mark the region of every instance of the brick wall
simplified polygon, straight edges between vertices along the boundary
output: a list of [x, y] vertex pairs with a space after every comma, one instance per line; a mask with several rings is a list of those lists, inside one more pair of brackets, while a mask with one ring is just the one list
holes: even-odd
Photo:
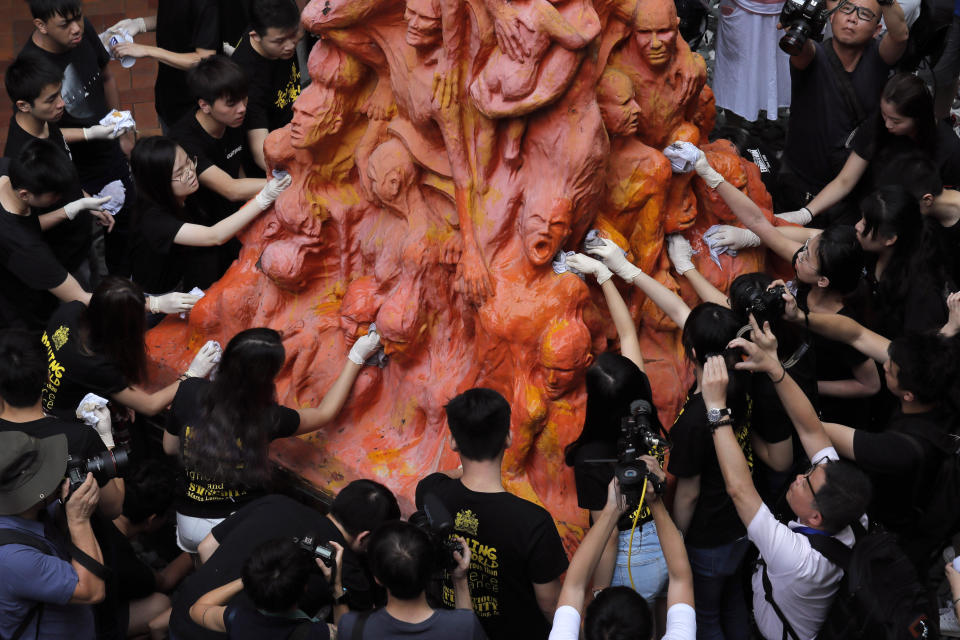
[[[154, 103], [153, 85], [155, 80], [157, 62], [141, 58], [131, 69], [125, 69], [116, 61], [110, 61], [110, 72], [117, 78], [122, 110], [131, 110], [136, 121], [140, 135], [160, 134]], [[0, 0], [0, 83], [7, 67], [26, 42], [34, 28], [26, 0]], [[125, 17], [138, 17], [155, 14], [158, 0], [87, 0], [83, 2], [84, 12], [99, 33]], [[13, 108], [4, 90], [0, 95], [0, 151], [6, 143], [7, 125]], [[146, 44], [155, 44], [153, 33], [137, 35], [136, 41]]]

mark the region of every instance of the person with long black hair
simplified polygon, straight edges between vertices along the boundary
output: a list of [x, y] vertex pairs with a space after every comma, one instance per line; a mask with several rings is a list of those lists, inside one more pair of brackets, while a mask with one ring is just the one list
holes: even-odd
[[145, 415], [155, 415], [171, 403], [182, 379], [207, 376], [215, 363], [215, 350], [206, 345], [200, 349], [188, 368], [177, 381], [153, 393], [148, 392], [142, 387], [146, 382], [145, 308], [147, 298], [138, 285], [126, 279], [112, 276], [103, 279], [91, 297], [88, 305], [75, 301], [61, 305], [51, 318], [42, 339], [48, 358], [49, 379], [43, 391], [43, 410], [65, 420], [75, 420], [77, 407], [87, 393], [94, 393]]
[[132, 223], [131, 252], [132, 278], [147, 291], [161, 293], [173, 290], [188, 291], [195, 287], [205, 289], [222, 276], [228, 266], [214, 248], [225, 244], [270, 206], [292, 181], [289, 176], [271, 179], [257, 195], [234, 213], [216, 222], [202, 209], [193, 196], [199, 189], [196, 162], [174, 141], [166, 137], [157, 136], [141, 139], [134, 148], [130, 158], [132, 171], [137, 184], [139, 201]]
[[379, 348], [379, 334], [371, 332], [356, 341], [340, 374], [317, 407], [294, 410], [277, 404], [274, 380], [284, 364], [286, 357], [280, 334], [270, 328], [251, 328], [236, 334], [224, 349], [216, 376], [212, 381], [189, 379], [178, 389], [167, 419], [162, 448], [169, 455], [179, 455], [187, 477], [185, 491], [176, 501], [178, 545], [185, 551], [196, 553], [198, 545], [214, 526], [246, 503], [264, 494], [271, 478], [267, 447], [272, 440], [312, 432], [329, 423], [342, 408], [365, 360]]

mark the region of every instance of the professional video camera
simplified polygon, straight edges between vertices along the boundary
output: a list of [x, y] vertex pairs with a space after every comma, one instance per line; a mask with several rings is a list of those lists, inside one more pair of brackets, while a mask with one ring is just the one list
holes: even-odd
[[655, 451], [669, 448], [670, 444], [664, 432], [662, 436], [653, 425], [650, 419], [653, 409], [650, 403], [644, 400], [636, 400], [630, 404], [630, 415], [621, 419], [621, 435], [618, 441], [618, 457], [614, 471], [619, 482], [621, 491], [630, 505], [639, 503], [645, 478], [649, 481], [649, 485], [657, 495], [662, 495], [665, 489], [665, 483], [649, 470], [645, 462], [640, 460], [640, 456], [650, 454]]
[[780, 15], [780, 23], [785, 31], [779, 42], [780, 48], [789, 55], [799, 55], [806, 41], [811, 38], [819, 42], [823, 37], [823, 30], [830, 13], [826, 8], [826, 0], [786, 0]]
[[87, 473], [92, 473], [98, 482], [109, 480], [122, 474], [125, 470], [129, 462], [129, 450], [119, 448], [112, 451], [107, 451], [87, 459], [77, 458], [73, 456], [68, 456], [67, 467], [65, 477], [69, 479], [71, 493], [75, 490], [85, 481]]
[[423, 509], [412, 514], [407, 521], [427, 533], [434, 548], [437, 561], [437, 566], [445, 570], [451, 570], [456, 567], [457, 563], [453, 555], [454, 551], [463, 554], [463, 548], [460, 542], [450, 537], [454, 532], [454, 522], [449, 512], [439, 498], [433, 494], [427, 492], [423, 499]]

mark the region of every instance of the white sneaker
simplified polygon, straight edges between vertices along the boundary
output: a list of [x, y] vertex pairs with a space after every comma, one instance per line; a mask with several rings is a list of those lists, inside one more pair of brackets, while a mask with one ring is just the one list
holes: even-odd
[[960, 638], [960, 622], [957, 618], [954, 607], [946, 607], [940, 610], [940, 635], [946, 637], [953, 637]]

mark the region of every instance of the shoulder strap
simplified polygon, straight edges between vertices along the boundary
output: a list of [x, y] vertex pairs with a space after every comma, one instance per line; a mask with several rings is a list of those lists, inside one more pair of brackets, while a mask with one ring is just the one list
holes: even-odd
[[36, 536], [21, 531], [10, 529], [0, 529], [0, 546], [12, 544], [19, 544], [33, 548], [47, 555], [53, 555], [52, 551], [48, 544], [42, 539]]
[[812, 535], [808, 537], [812, 548], [818, 552], [829, 561], [843, 570], [846, 571], [850, 565], [850, 561], [852, 556], [852, 550], [841, 542], [830, 536]]
[[354, 626], [352, 635], [350, 640], [362, 640], [365, 626], [368, 618], [376, 609], [370, 609], [358, 613], [356, 622]]
[[866, 114], [857, 96], [849, 76], [836, 54], [833, 45], [832, 37], [823, 43], [822, 48], [830, 65], [833, 70], [841, 92], [842, 96], [854, 115], [858, 125], [866, 118]]
[[782, 611], [773, 598], [772, 585], [769, 579], [766, 563], [761, 559], [759, 560], [762, 570], [762, 581], [765, 599], [770, 605], [781, 622], [783, 629], [782, 640], [800, 640], [798, 636]]

